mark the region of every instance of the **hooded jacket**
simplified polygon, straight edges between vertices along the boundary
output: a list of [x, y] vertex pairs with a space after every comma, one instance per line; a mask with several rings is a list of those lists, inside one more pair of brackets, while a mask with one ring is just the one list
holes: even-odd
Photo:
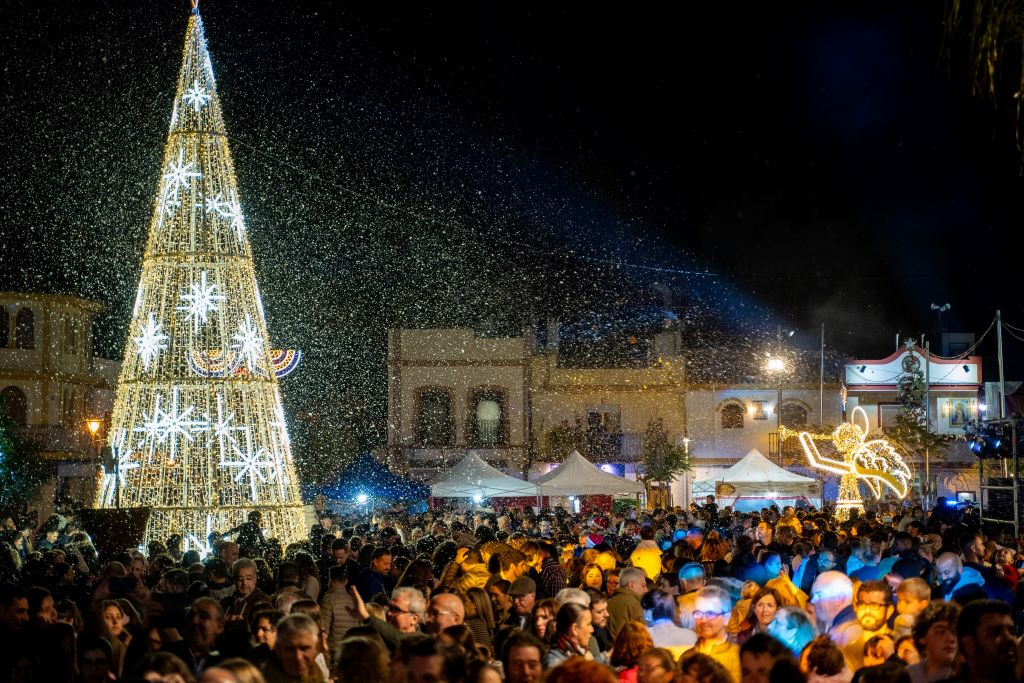
[[971, 585], [976, 585], [984, 587], [985, 582], [980, 572], [973, 568], [969, 567], [964, 567], [957, 582], [949, 592], [943, 595], [943, 599], [948, 603], [956, 592], [961, 589]]

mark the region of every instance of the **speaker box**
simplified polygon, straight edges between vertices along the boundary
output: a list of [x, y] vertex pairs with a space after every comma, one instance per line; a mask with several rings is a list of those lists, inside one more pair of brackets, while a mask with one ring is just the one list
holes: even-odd
[[[987, 502], [983, 510], [985, 518], [1003, 520], [1010, 522], [1013, 521], [1013, 491], [1009, 488], [1005, 489], [991, 490], [986, 492]], [[1012, 486], [1013, 478], [986, 478], [986, 486], [1003, 486], [1008, 487]], [[1018, 505], [1024, 512], [1024, 485], [1018, 481]]]
[[150, 515], [150, 508], [123, 508], [119, 509], [83, 509], [80, 514], [84, 528], [91, 536], [101, 560], [108, 561], [114, 555], [139, 546], [142, 542]]

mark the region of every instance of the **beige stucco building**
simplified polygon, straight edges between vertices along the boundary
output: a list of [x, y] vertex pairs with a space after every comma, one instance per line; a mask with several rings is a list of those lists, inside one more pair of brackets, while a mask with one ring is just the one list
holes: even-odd
[[465, 328], [452, 329], [391, 329], [388, 344], [389, 402], [388, 451], [392, 466], [407, 469], [418, 478], [427, 478], [473, 450], [493, 464], [521, 474], [528, 464], [534, 473], [550, 469], [550, 433], [559, 426], [573, 428], [585, 436], [590, 458], [631, 479], [642, 454], [644, 433], [651, 421], [661, 420], [672, 442], [682, 444], [686, 424], [684, 364], [675, 335], [667, 332], [656, 339], [645, 367], [571, 368], [560, 365], [557, 345], [541, 347], [530, 333], [515, 338], [484, 338]]
[[0, 403], [7, 414], [40, 448], [42, 457], [53, 463], [55, 493], [88, 502], [96, 470], [96, 444], [105, 434], [102, 426], [95, 442], [86, 427], [86, 419], [97, 418], [106, 424], [112, 407], [119, 366], [118, 362], [95, 357], [93, 353], [92, 323], [95, 316], [103, 310], [102, 304], [76, 297], [61, 295], [0, 292]]

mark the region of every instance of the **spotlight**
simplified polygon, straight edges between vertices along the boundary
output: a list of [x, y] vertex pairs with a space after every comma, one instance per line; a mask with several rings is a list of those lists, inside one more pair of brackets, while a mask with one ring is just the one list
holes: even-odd
[[360, 504], [364, 504], [368, 501], [368, 497], [365, 493], [361, 493], [357, 495], [357, 502]]

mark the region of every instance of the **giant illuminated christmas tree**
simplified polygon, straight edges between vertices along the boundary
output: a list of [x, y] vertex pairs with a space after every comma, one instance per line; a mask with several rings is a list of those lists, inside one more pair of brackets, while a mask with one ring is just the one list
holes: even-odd
[[194, 8], [188, 24], [169, 133], [108, 438], [114, 466], [103, 471], [96, 502], [99, 507], [147, 507], [153, 509], [145, 540], [163, 540], [171, 533], [181, 533], [187, 546], [203, 550], [210, 530], [224, 530], [241, 523], [250, 510], [260, 510], [267, 533], [288, 543], [301, 537], [304, 524], [277, 379], [298, 361], [293, 353], [272, 352], [214, 77], [198, 7]]

